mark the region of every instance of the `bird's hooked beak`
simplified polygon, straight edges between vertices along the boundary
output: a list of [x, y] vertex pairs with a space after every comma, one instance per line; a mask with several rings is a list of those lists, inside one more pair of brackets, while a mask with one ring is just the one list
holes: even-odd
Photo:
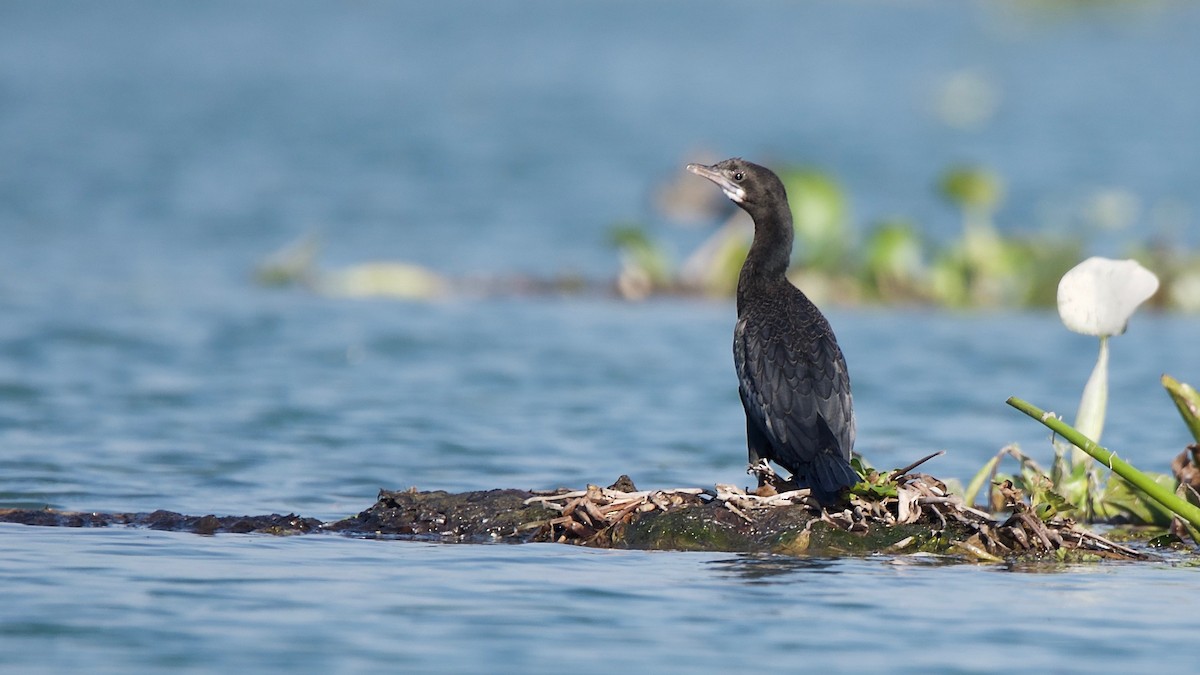
[[713, 182], [720, 187], [726, 196], [733, 201], [740, 204], [744, 201], [746, 194], [745, 190], [734, 182], [722, 172], [712, 167], [694, 163], [686, 165], [687, 170], [695, 174], [705, 178]]

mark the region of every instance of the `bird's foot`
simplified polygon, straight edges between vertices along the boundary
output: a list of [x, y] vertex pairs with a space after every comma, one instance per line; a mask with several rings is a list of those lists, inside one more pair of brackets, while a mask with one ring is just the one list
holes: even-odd
[[760, 486], [772, 480], [778, 480], [778, 477], [766, 459], [759, 459], [758, 461], [748, 465], [747, 469], [747, 473], [755, 476]]
[[777, 475], [766, 459], [762, 459], [748, 466], [747, 473], [756, 476], [758, 484], [757, 489], [752, 492], [757, 495], [764, 497], [772, 496], [780, 492], [792, 489], [789, 483]]

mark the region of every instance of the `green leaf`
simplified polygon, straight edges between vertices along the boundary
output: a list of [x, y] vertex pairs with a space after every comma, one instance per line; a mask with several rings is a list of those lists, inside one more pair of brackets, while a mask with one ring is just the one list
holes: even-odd
[[1058, 515], [1067, 515], [1075, 510], [1075, 506], [1052, 488], [1048, 486], [1039, 492], [1037, 500], [1030, 499], [1036, 515], [1043, 521], [1048, 521]]
[[1178, 381], [1165, 373], [1160, 380], [1172, 399], [1196, 441], [1200, 444], [1200, 393], [1189, 385]]
[[1005, 453], [1002, 449], [1002, 451], [990, 459], [970, 481], [964, 493], [964, 502], [968, 505], [974, 505], [976, 497], [984, 485], [989, 482], [989, 478], [994, 474], [998, 465]]
[[939, 186], [944, 197], [965, 210], [989, 212], [995, 210], [1002, 199], [1004, 190], [1002, 181], [996, 173], [983, 167], [962, 165], [952, 167], [943, 174]]
[[610, 229], [609, 240], [621, 253], [626, 263], [643, 271], [654, 284], [661, 285], [668, 283], [672, 275], [674, 266], [670, 256], [661, 244], [650, 237], [642, 226], [634, 223], [619, 223]]
[[[1108, 482], [1103, 494], [1103, 503], [1108, 511], [1107, 517], [1112, 518], [1118, 515], [1122, 515], [1132, 522], [1165, 526], [1169, 524], [1173, 514], [1148, 496], [1145, 492], [1139, 490], [1123, 479], [1116, 477]], [[1156, 483], [1167, 490], [1174, 490], [1176, 481], [1170, 476], [1159, 474], [1151, 476]]]
[[924, 294], [923, 286], [928, 273], [925, 265], [923, 246], [918, 230], [912, 222], [899, 219], [889, 219], [877, 224], [864, 242], [863, 253], [864, 266], [862, 276], [867, 288], [878, 298], [886, 300], [910, 300]]
[[832, 174], [818, 169], [806, 168], [781, 171], [780, 176], [787, 192], [793, 216], [793, 223], [796, 239], [795, 251], [801, 265], [828, 271], [839, 271], [843, 267], [849, 246], [848, 217], [848, 200], [842, 186]]

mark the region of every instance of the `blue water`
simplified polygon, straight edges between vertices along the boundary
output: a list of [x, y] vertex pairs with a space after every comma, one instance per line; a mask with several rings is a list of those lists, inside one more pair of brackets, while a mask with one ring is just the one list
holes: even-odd
[[[997, 218], [1004, 229], [1081, 229], [1074, 211], [1093, 190], [1121, 188], [1142, 205], [1132, 226], [1102, 235], [1099, 247], [1188, 231], [1200, 210], [1195, 36], [1200, 9], [1157, 2], [1062, 13], [1017, 10], [1011, 3], [821, 3], [516, 3], [443, 6], [430, 3], [3, 3], [0, 18], [0, 507], [346, 517], [370, 505], [379, 487], [463, 490], [607, 483], [626, 472], [643, 488], [745, 481], [743, 430], [731, 363], [732, 304], [664, 299], [631, 305], [599, 297], [452, 299], [431, 303], [338, 300], [254, 286], [250, 270], [266, 253], [310, 230], [324, 235], [324, 265], [399, 258], [452, 275], [576, 272], [603, 280], [617, 267], [604, 233], [618, 219], [642, 219], [683, 246], [704, 232], [670, 230], [652, 206], [652, 190], [698, 150], [806, 162], [834, 170], [851, 190], [857, 226], [893, 212], [917, 217], [932, 237], [953, 235], [958, 221], [930, 187], [949, 161], [985, 161], [1006, 176], [1009, 201]], [[993, 671], [1018, 662], [1036, 671], [1127, 670], [1173, 657], [1195, 612], [1179, 600], [1200, 591], [1194, 568], [1169, 563], [1022, 569], [937, 564], [923, 559], [810, 560], [732, 555], [593, 551], [561, 546], [456, 546], [333, 537], [200, 536], [135, 530], [63, 530], [0, 525], [0, 669], [22, 672], [288, 671], [293, 672], [670, 669]], [[859, 449], [878, 466], [897, 466], [942, 448], [930, 471], [964, 479], [1008, 442], [1048, 461], [1046, 434], [1002, 402], [1014, 393], [1071, 416], [1095, 355], [1094, 340], [1066, 332], [1052, 313], [979, 315], [832, 307], [829, 312], [850, 364], [859, 416]], [[1103, 441], [1143, 468], [1162, 471], [1189, 436], [1156, 380], [1161, 372], [1200, 381], [1199, 318], [1141, 313], [1112, 345], [1111, 409]], [[950, 128], [930, 110], [940, 81], [963, 68], [983, 73], [1001, 95], [993, 117], [976, 130]]]
[[[432, 672], [468, 670], [541, 673], [717, 670], [961, 672], [1001, 671], [1015, 658], [1032, 671], [1112, 671], [1169, 664], [1190, 636], [1189, 611], [1178, 601], [1196, 588], [1196, 570], [1132, 564], [1051, 569], [1047, 574], [1008, 574], [993, 568], [942, 565], [920, 560], [813, 560], [725, 555], [582, 550], [552, 545], [460, 546], [318, 537], [284, 539], [249, 536], [202, 536], [155, 532], [53, 530], [37, 534], [38, 549], [6, 553], [1, 564], [6, 588], [5, 653], [15, 672], [244, 671], [329, 672]], [[1, 525], [6, 542], [30, 535]]]

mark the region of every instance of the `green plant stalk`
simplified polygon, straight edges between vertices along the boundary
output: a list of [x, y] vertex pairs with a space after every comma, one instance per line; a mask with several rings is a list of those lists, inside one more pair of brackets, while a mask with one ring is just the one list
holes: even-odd
[[1200, 444], [1200, 394], [1194, 388], [1187, 384], [1181, 383], [1169, 375], [1164, 374], [1161, 379], [1162, 384], [1176, 405], [1180, 413], [1196, 441]]
[[1101, 447], [1072, 427], [1056, 417], [1052, 413], [1048, 413], [1017, 397], [1010, 397], [1006, 402], [1011, 406], [1032, 417], [1088, 454], [1134, 486], [1195, 527], [1200, 529], [1200, 508], [1179, 497], [1169, 490], [1157, 484], [1153, 479], [1119, 458], [1115, 453]]

